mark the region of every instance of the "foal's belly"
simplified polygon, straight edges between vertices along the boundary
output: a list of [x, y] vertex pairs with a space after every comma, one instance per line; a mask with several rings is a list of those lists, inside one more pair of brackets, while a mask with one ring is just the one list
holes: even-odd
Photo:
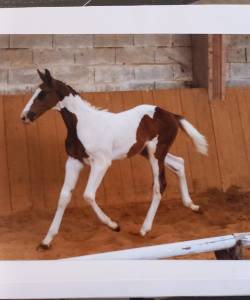
[[131, 148], [133, 144], [130, 145], [126, 147], [124, 147], [114, 148], [112, 152], [112, 160], [120, 160], [126, 158], [130, 148]]
[[[143, 117], [147, 115], [152, 118], [155, 110], [155, 106], [147, 105], [142, 105], [135, 108], [125, 112], [115, 115], [117, 116], [113, 123], [112, 130], [113, 137], [112, 154], [112, 160], [122, 159], [128, 156], [130, 150], [137, 142], [137, 131], [140, 123]], [[133, 155], [139, 152], [143, 149], [145, 145], [141, 144]]]
[[[137, 130], [139, 123], [138, 121], [138, 124], [134, 124], [134, 126], [130, 126], [129, 130], [128, 130], [125, 132], [121, 132], [114, 136], [114, 138], [112, 146], [112, 158], [113, 160], [117, 160], [121, 159], [126, 158], [131, 148], [136, 142], [137, 138], [136, 137]], [[117, 132], [119, 131], [118, 129]]]

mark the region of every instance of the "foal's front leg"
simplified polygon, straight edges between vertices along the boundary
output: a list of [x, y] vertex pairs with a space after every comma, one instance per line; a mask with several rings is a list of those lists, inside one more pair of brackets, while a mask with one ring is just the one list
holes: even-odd
[[91, 168], [89, 177], [87, 185], [83, 196], [84, 196], [85, 200], [90, 204], [100, 221], [115, 231], [120, 231], [120, 228], [118, 224], [110, 219], [102, 210], [98, 205], [96, 202], [95, 198], [96, 192], [106, 172], [111, 164], [111, 161], [103, 159], [95, 159], [91, 165]]
[[71, 157], [70, 156], [67, 160], [65, 168], [65, 177], [63, 187], [62, 187], [59, 199], [58, 205], [54, 218], [47, 234], [39, 246], [40, 248], [44, 249], [48, 249], [55, 235], [58, 233], [64, 212], [71, 199], [72, 192], [75, 187], [81, 170], [83, 166], [83, 164], [79, 161]]

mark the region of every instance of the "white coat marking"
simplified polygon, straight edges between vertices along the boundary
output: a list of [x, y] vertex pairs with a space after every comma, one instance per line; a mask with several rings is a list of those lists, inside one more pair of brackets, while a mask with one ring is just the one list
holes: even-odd
[[78, 160], [71, 157], [68, 157], [65, 168], [65, 177], [63, 187], [62, 187], [59, 199], [58, 204], [57, 210], [51, 225], [47, 234], [45, 238], [43, 239], [42, 244], [45, 245], [49, 245], [56, 234], [58, 233], [64, 212], [71, 199], [72, 194], [72, 190], [74, 189], [78, 179], [81, 170], [83, 166], [83, 164], [78, 161]]
[[29, 111], [34, 101], [38, 95], [41, 91], [41, 89], [39, 88], [37, 88], [33, 95], [24, 108], [22, 112], [20, 118], [21, 116], [21, 119], [26, 117], [27, 112]]

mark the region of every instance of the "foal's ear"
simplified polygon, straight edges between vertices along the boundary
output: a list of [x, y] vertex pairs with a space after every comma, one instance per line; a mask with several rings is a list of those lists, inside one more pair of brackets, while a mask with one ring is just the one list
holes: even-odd
[[44, 83], [45, 81], [45, 74], [43, 74], [38, 68], [37, 70], [38, 74], [40, 78]]
[[49, 85], [51, 85], [52, 81], [52, 77], [50, 71], [47, 69], [45, 69], [45, 79], [46, 81], [45, 82]]
[[43, 82], [47, 84], [47, 85], [51, 85], [52, 83], [52, 77], [48, 69], [45, 69], [45, 73], [44, 74], [38, 69], [37, 71], [39, 75], [39, 76]]

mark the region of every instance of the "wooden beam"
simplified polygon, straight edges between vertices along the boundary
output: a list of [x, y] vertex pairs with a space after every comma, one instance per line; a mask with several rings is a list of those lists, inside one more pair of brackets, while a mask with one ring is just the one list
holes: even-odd
[[193, 86], [196, 87], [203, 87], [207, 88], [210, 100], [220, 99], [224, 99], [225, 95], [225, 44], [223, 35], [217, 34], [219, 35], [192, 35], [193, 76], [194, 77]]
[[192, 35], [192, 57], [193, 79], [193, 87], [203, 87], [208, 88], [208, 71], [207, 73], [208, 67], [208, 35], [202, 34], [195, 34], [197, 35]]
[[224, 36], [220, 34], [216, 35], [208, 35], [208, 67], [209, 65], [208, 75], [209, 79], [208, 84], [208, 88], [209, 98], [212, 100], [220, 99], [223, 100], [225, 96], [225, 53]]

